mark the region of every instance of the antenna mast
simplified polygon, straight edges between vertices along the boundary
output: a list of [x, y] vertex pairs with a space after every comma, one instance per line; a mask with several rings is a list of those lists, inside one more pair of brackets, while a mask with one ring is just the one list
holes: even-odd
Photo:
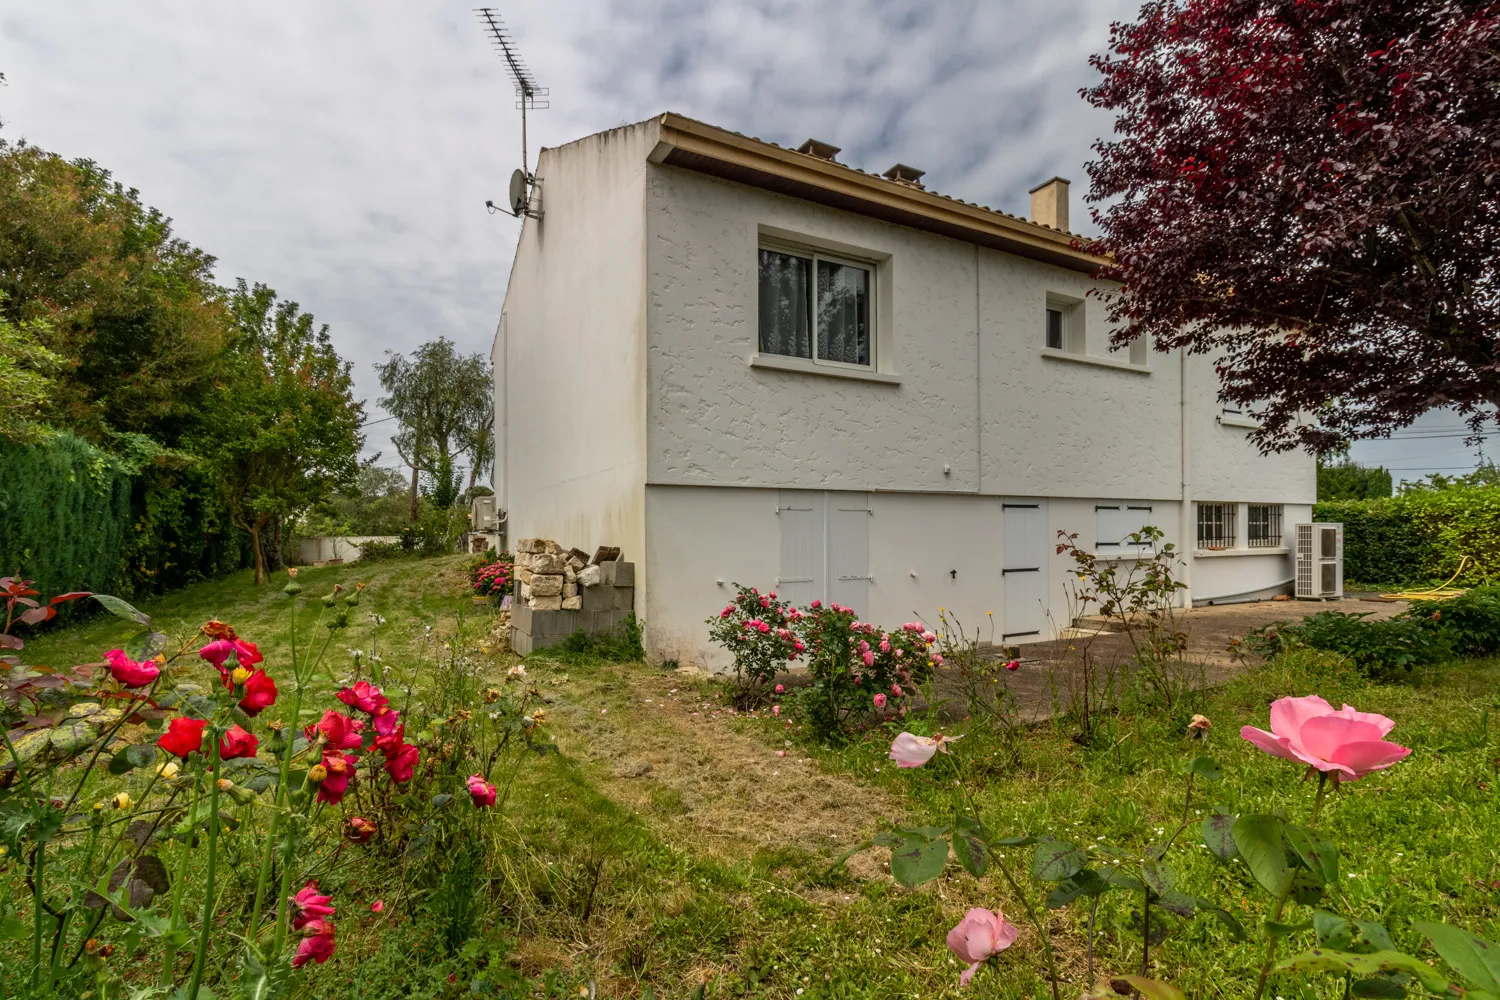
[[513, 79], [517, 98], [516, 106], [521, 112], [521, 128], [523, 161], [522, 170], [528, 186], [534, 183], [527, 161], [526, 113], [529, 106], [533, 110], [546, 109], [550, 103], [545, 99], [549, 94], [549, 89], [537, 85], [536, 80], [520, 55], [513, 37], [493, 8], [476, 8], [475, 12], [481, 23], [481, 27], [490, 38], [493, 46], [501, 54]]

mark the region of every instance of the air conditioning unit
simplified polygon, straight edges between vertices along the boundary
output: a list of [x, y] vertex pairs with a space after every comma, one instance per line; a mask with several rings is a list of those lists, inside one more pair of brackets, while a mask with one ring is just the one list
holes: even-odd
[[1343, 598], [1343, 555], [1344, 535], [1342, 523], [1303, 523], [1295, 525], [1295, 597], [1299, 599], [1320, 600], [1336, 600]]
[[491, 495], [476, 497], [472, 500], [471, 509], [471, 518], [472, 530], [479, 532], [497, 531], [501, 519], [498, 514], [498, 498]]

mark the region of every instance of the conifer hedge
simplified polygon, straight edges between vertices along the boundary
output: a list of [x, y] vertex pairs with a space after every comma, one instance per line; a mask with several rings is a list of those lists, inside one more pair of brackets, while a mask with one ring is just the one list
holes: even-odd
[[78, 589], [134, 596], [166, 590], [245, 566], [245, 541], [223, 520], [206, 477], [189, 457], [172, 455], [138, 435], [122, 436], [120, 454], [109, 452], [68, 433], [60, 433], [37, 445], [0, 441], [0, 574], [31, 578], [44, 596]]

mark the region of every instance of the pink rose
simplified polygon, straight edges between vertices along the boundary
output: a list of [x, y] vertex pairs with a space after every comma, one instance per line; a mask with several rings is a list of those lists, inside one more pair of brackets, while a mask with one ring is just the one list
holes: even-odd
[[116, 649], [105, 653], [105, 659], [109, 665], [109, 670], [112, 677], [124, 686], [136, 688], [150, 685], [160, 674], [159, 666], [151, 660], [135, 661], [129, 658], [122, 650]]
[[1410, 755], [1411, 749], [1383, 740], [1396, 723], [1383, 715], [1359, 712], [1347, 704], [1337, 711], [1320, 696], [1286, 697], [1273, 702], [1270, 709], [1271, 733], [1249, 726], [1242, 727], [1241, 736], [1267, 753], [1311, 766], [1322, 772], [1331, 773], [1336, 781], [1353, 781], [1373, 771], [1386, 768]]
[[1005, 664], [1005, 669], [1009, 671], [1015, 671], [1019, 669], [1020, 664], [1018, 660], [1011, 660]]
[[875, 660], [875, 655], [873, 651], [867, 650], [861, 654], [863, 661], [867, 667], [872, 667]]
[[887, 696], [883, 693], [878, 693], [873, 696], [873, 702], [876, 709], [884, 709], [887, 703]]
[[999, 909], [993, 912], [980, 908], [973, 908], [968, 911], [958, 925], [948, 932], [946, 943], [954, 955], [970, 966], [960, 976], [961, 985], [967, 985], [983, 962], [1010, 947], [1018, 937], [1018, 929], [1007, 921]]
[[776, 684], [774, 690], [776, 694], [783, 694], [785, 690], [784, 685], [780, 684]]
[[902, 732], [893, 740], [888, 758], [895, 761], [900, 768], [914, 768], [923, 766], [939, 751], [947, 753], [946, 745], [962, 737], [946, 737], [941, 734], [931, 738], [917, 736], [908, 732]]

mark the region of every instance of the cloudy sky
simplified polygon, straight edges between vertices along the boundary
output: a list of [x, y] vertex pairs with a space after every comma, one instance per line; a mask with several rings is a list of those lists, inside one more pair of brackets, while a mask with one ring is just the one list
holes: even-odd
[[[174, 219], [178, 234], [219, 257], [219, 278], [265, 281], [327, 323], [376, 419], [374, 361], [442, 335], [470, 351], [489, 351], [519, 222], [484, 210], [485, 199], [500, 201], [520, 156], [519, 124], [508, 77], [473, 17], [474, 0], [281, 0], [210, 4], [195, 0], [13, 0], [0, 6], [0, 114], [5, 136], [98, 162]], [[495, 2], [541, 85], [551, 88], [550, 107], [529, 119], [532, 151], [669, 110], [788, 145], [814, 135], [842, 146], [844, 162], [879, 171], [899, 160], [925, 169], [931, 188], [1025, 215], [1029, 187], [1057, 173], [1082, 182], [1090, 145], [1111, 123], [1077, 97], [1092, 76], [1086, 57], [1105, 45], [1109, 23], [1133, 15], [1135, 0], [552, 0], [511, 3]], [[1439, 416], [1400, 442], [1361, 447], [1355, 457], [1387, 460], [1399, 478], [1473, 466], [1460, 437], [1427, 437], [1457, 427]], [[395, 465], [386, 422], [368, 427], [369, 446]]]

